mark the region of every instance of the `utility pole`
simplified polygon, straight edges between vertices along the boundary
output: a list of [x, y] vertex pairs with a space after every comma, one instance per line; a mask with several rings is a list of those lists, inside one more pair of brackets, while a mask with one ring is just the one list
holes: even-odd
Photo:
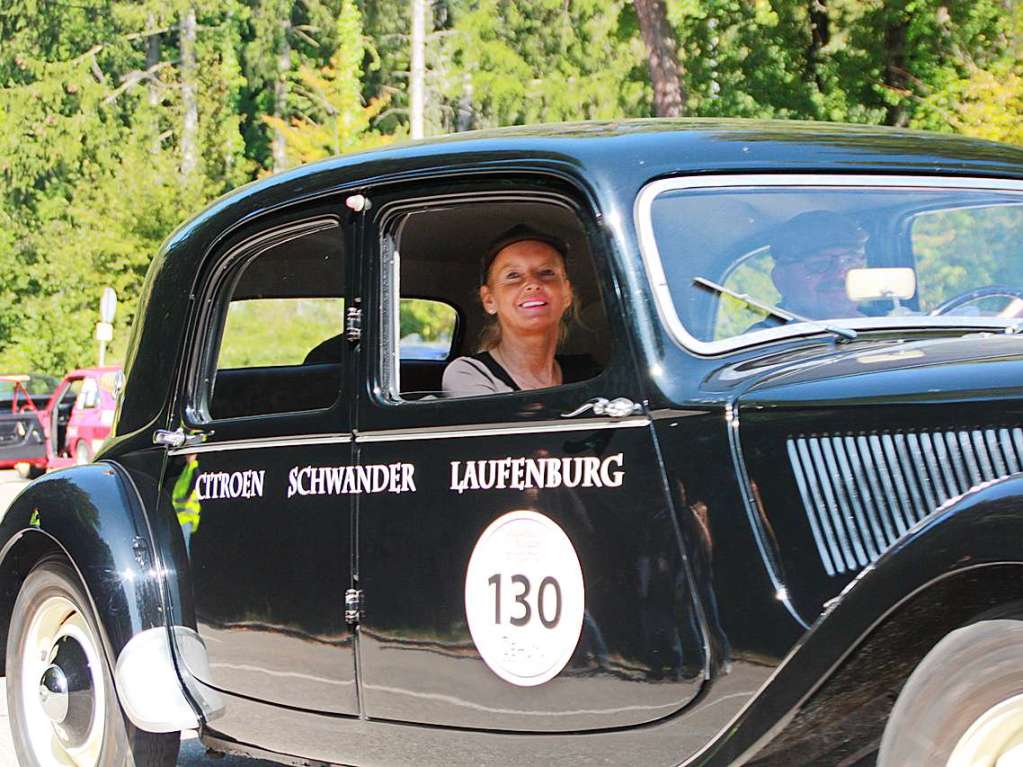
[[187, 180], [196, 169], [198, 162], [198, 119], [196, 37], [197, 23], [194, 7], [190, 5], [182, 12], [180, 24], [181, 87], [183, 115], [183, 125], [181, 137], [181, 176]]
[[112, 340], [113, 334], [112, 322], [115, 316], [117, 300], [114, 288], [106, 287], [103, 291], [100, 303], [100, 320], [96, 325], [95, 336], [99, 343], [98, 364], [102, 368], [105, 364], [105, 356], [107, 343]]
[[410, 65], [410, 131], [412, 139], [422, 139], [425, 134], [425, 68], [426, 18], [429, 0], [411, 0], [412, 19]]

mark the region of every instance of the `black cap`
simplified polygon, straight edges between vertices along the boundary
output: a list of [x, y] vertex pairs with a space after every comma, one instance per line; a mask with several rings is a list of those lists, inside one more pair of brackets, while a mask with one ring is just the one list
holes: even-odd
[[869, 235], [849, 217], [827, 210], [815, 210], [798, 214], [778, 227], [770, 244], [772, 256], [777, 260], [794, 260], [819, 251], [835, 247], [860, 248], [866, 241]]
[[556, 250], [567, 263], [568, 257], [568, 247], [566, 243], [558, 238], [534, 229], [524, 224], [517, 224], [496, 237], [490, 245], [481, 260], [480, 267], [480, 284], [482, 285], [486, 283], [489, 270], [497, 255], [505, 248], [518, 242], [527, 241], [537, 241], [547, 244]]

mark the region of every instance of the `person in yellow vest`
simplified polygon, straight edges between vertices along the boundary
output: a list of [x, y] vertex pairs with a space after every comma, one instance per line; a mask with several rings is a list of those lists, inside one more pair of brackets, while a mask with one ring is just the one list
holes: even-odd
[[197, 489], [195, 480], [199, 464], [196, 454], [187, 454], [185, 458], [185, 467], [173, 486], [172, 495], [172, 504], [183, 533], [187, 552], [189, 548], [191, 535], [197, 531], [200, 522], [201, 506], [197, 496]]

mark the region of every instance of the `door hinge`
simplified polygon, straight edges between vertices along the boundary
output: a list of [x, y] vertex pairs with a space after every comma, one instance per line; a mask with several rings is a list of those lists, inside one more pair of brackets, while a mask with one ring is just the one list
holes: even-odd
[[359, 623], [362, 615], [364, 606], [363, 591], [358, 589], [348, 589], [345, 594], [345, 620], [347, 624], [354, 625]]
[[345, 338], [350, 342], [355, 342], [361, 340], [362, 310], [357, 306], [347, 307], [345, 318]]

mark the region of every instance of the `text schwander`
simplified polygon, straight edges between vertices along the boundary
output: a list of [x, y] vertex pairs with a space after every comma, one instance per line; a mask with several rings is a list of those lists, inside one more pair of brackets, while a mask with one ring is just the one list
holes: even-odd
[[393, 463], [350, 466], [304, 467], [294, 466], [289, 472], [288, 499], [294, 496], [384, 493], [415, 492], [414, 465], [407, 463]]
[[624, 479], [623, 454], [619, 453], [602, 458], [588, 456], [557, 458], [505, 458], [485, 460], [451, 461], [451, 489], [461, 493], [467, 490], [490, 490], [511, 489], [515, 490], [583, 487], [590, 488], [621, 487]]

